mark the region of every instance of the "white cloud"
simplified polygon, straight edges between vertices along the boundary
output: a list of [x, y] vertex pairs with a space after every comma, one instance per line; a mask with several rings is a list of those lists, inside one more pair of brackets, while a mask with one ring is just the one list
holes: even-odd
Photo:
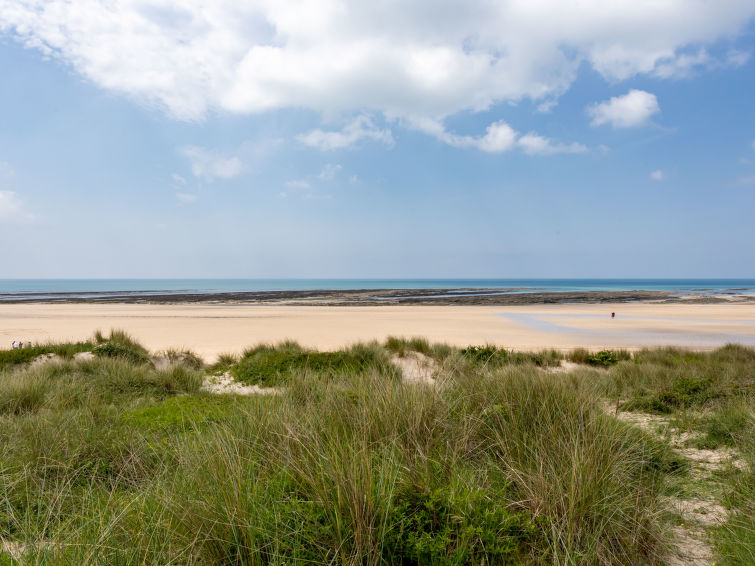
[[715, 65], [714, 61], [705, 49], [699, 49], [696, 53], [690, 54], [686, 53], [673, 56], [659, 63], [654, 70], [653, 74], [661, 78], [680, 78], [688, 76], [692, 73], [694, 69], [704, 66], [710, 67]]
[[492, 153], [508, 151], [516, 146], [517, 132], [503, 120], [492, 123], [486, 128], [485, 134], [481, 136], [459, 135], [448, 132], [442, 122], [430, 119], [414, 119], [409, 122], [410, 127], [431, 135], [451, 146], [462, 148], [473, 148]]
[[541, 113], [549, 113], [558, 105], [558, 101], [554, 99], [549, 99], [551, 100], [546, 100], [537, 106], [537, 111]]
[[472, 148], [491, 153], [500, 153], [519, 148], [529, 155], [542, 154], [569, 153], [579, 153], [587, 151], [586, 147], [579, 143], [564, 144], [539, 135], [533, 132], [520, 136], [520, 134], [504, 121], [498, 121], [487, 126], [484, 136], [458, 135], [446, 131], [442, 123], [434, 120], [414, 120], [409, 125], [414, 128], [434, 136], [441, 141], [455, 147], [464, 148]]
[[700, 48], [694, 53], [678, 53], [662, 60], [657, 64], [652, 74], [661, 78], [686, 78], [697, 71], [721, 68], [739, 68], [748, 62], [750, 58], [750, 52], [733, 49], [729, 51], [721, 58], [713, 56], [704, 48]]
[[519, 138], [517, 145], [522, 148], [524, 152], [531, 155], [542, 154], [571, 153], [582, 153], [587, 151], [587, 147], [580, 143], [574, 142], [569, 144], [554, 142], [549, 139], [531, 132]]
[[290, 180], [286, 182], [286, 186], [295, 189], [309, 189], [311, 186], [310, 182], [305, 179], [297, 179], [295, 180]]
[[502, 121], [498, 121], [489, 125], [486, 130], [485, 135], [474, 140], [474, 145], [483, 151], [490, 152], [499, 152], [506, 151], [514, 147], [516, 140], [516, 132], [509, 125]]
[[750, 175], [752, 176], [741, 177], [736, 181], [736, 185], [741, 186], [748, 186], [755, 185], [755, 175]]
[[33, 217], [23, 210], [22, 202], [14, 191], [4, 190], [0, 190], [0, 220], [7, 221], [22, 221], [31, 219]]
[[298, 140], [306, 145], [323, 150], [330, 150], [346, 148], [352, 146], [363, 139], [369, 139], [391, 146], [394, 142], [392, 132], [388, 129], [378, 129], [369, 116], [361, 115], [349, 123], [341, 131], [324, 131], [320, 129], [316, 129], [304, 134], [297, 136]]
[[172, 177], [173, 181], [181, 185], [186, 185], [186, 179], [180, 175], [176, 173], [172, 173], [174, 174], [171, 174], [171, 179]]
[[195, 202], [198, 198], [198, 196], [194, 194], [180, 192], [176, 192], [176, 197], [182, 202], [188, 204]]
[[333, 180], [337, 174], [341, 171], [342, 167], [340, 164], [333, 164], [327, 163], [322, 169], [318, 176], [319, 180], [328, 181]]
[[637, 127], [647, 123], [651, 116], [660, 111], [656, 95], [640, 90], [632, 89], [625, 95], [614, 97], [607, 101], [595, 104], [587, 108], [588, 115], [592, 118], [591, 125], [596, 126], [608, 124], [615, 128]]
[[659, 170], [652, 171], [649, 176], [652, 180], [656, 181], [660, 181], [664, 180], [665, 176], [664, 172], [663, 171], [659, 169]]
[[216, 179], [229, 179], [238, 176], [242, 170], [242, 164], [240, 159], [235, 156], [228, 157], [222, 156], [210, 150], [195, 146], [189, 146], [181, 149], [181, 153], [190, 161], [192, 172], [196, 177], [204, 180], [210, 182]]
[[[527, 98], [548, 105], [570, 87], [581, 64], [586, 63], [609, 80], [623, 80], [638, 74], [674, 75], [675, 70], [699, 66], [699, 49], [741, 34], [755, 14], [753, 0], [665, 0], [661, 2], [632, 2], [621, 0], [585, 0], [578, 2], [459, 0], [390, 0], [369, 3], [362, 0], [260, 0], [244, 2], [233, 0], [163, 0], [154, 3], [141, 0], [13, 0], [0, 9], [0, 31], [66, 65], [100, 87], [162, 109], [182, 120], [200, 120], [210, 111], [251, 113], [280, 108], [306, 108], [321, 112], [379, 112], [390, 118], [428, 118], [440, 121], [463, 110], [483, 110], [498, 102], [515, 102]], [[325, 136], [323, 144], [345, 143], [349, 136]], [[744, 54], [732, 53], [730, 64], [741, 64]]]

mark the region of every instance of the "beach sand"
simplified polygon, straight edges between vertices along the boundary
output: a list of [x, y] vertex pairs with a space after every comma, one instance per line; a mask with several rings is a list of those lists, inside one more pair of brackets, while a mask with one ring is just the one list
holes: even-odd
[[0, 305], [0, 347], [9, 348], [13, 340], [39, 342], [89, 339], [95, 330], [124, 329], [150, 349], [190, 348], [210, 362], [222, 352], [238, 352], [257, 343], [293, 339], [305, 346], [328, 349], [360, 341], [383, 340], [388, 336], [422, 337], [459, 346], [490, 343], [503, 347], [525, 350], [547, 348], [568, 349], [579, 347], [594, 349], [672, 345], [709, 349], [731, 342], [755, 346], [755, 304], [606, 304], [503, 306], [367, 306], [355, 307], [242, 305], [34, 304]]

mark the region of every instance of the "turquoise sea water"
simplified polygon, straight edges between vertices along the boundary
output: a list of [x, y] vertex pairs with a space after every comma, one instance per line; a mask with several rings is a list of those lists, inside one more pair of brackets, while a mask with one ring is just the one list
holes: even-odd
[[50, 296], [64, 295], [85, 297], [93, 294], [128, 293], [140, 294], [245, 292], [268, 291], [381, 289], [444, 289], [469, 288], [507, 290], [511, 292], [569, 292], [592, 291], [653, 290], [687, 293], [714, 293], [747, 294], [755, 293], [755, 279], [0, 279], [0, 300], [31, 294]]

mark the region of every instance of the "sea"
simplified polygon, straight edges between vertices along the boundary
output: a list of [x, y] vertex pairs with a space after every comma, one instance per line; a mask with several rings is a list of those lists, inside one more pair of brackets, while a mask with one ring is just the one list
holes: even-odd
[[631, 290], [668, 291], [682, 295], [693, 294], [755, 294], [755, 279], [502, 279], [461, 278], [417, 279], [369, 279], [340, 279], [0, 279], [0, 302], [32, 296], [37, 299], [82, 298], [97, 296], [132, 294], [139, 295], [162, 294], [206, 294], [240, 292], [325, 290], [441, 289], [481, 289], [515, 293], [530, 292], [626, 291]]

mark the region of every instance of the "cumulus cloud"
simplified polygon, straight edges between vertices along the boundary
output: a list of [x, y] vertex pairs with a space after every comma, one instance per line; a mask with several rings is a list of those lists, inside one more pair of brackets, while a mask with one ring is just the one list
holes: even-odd
[[324, 131], [320, 129], [316, 129], [304, 134], [297, 136], [298, 140], [306, 145], [323, 150], [330, 150], [346, 148], [352, 146], [361, 140], [368, 139], [388, 145], [392, 145], [394, 141], [392, 133], [389, 129], [381, 129], [375, 126], [370, 116], [363, 115], [356, 118], [339, 131]]
[[632, 89], [625, 95], [614, 97], [607, 101], [595, 104], [587, 108], [588, 115], [592, 118], [591, 125], [596, 126], [608, 124], [615, 128], [626, 128], [640, 126], [648, 122], [651, 116], [660, 111], [656, 95], [640, 90]]
[[[155, 3], [138, 0], [15, 0], [0, 9], [0, 30], [26, 45], [60, 61], [98, 86], [122, 94], [186, 120], [202, 119], [209, 110], [249, 114], [279, 108], [306, 108], [322, 112], [379, 112], [390, 118], [431, 118], [438, 121], [463, 110], [483, 110], [498, 102], [515, 102], [527, 98], [547, 106], [569, 88], [583, 62], [610, 80], [622, 80], [638, 74], [672, 75], [678, 71], [700, 65], [700, 48], [738, 35], [755, 15], [755, 4], [750, 0], [667, 0], [663, 2], [629, 2], [617, 0], [584, 0], [578, 3], [471, 0], [390, 0], [369, 3], [362, 0], [251, 0], [243, 3], [232, 0], [163, 0]], [[334, 137], [323, 131], [322, 145], [346, 143], [349, 132]], [[745, 55], [734, 53], [731, 62], [742, 61]]]
[[559, 143], [533, 132], [521, 135], [503, 120], [489, 124], [484, 134], [479, 136], [453, 134], [447, 131], [441, 122], [433, 120], [415, 120], [410, 123], [411, 127], [432, 135], [441, 141], [455, 147], [464, 148], [473, 148], [490, 153], [500, 153], [519, 148], [529, 155], [564, 153], [579, 153], [587, 151], [587, 147], [579, 143]]
[[220, 155], [213, 151], [203, 148], [195, 146], [188, 146], [181, 149], [181, 153], [190, 161], [192, 173], [198, 178], [210, 182], [216, 179], [230, 179], [239, 175], [242, 170], [242, 164], [240, 159], [236, 156], [232, 156], [228, 157]]
[[652, 171], [649, 176], [651, 180], [657, 181], [661, 181], [665, 179], [665, 175], [663, 171], [659, 169], [659, 170]]

